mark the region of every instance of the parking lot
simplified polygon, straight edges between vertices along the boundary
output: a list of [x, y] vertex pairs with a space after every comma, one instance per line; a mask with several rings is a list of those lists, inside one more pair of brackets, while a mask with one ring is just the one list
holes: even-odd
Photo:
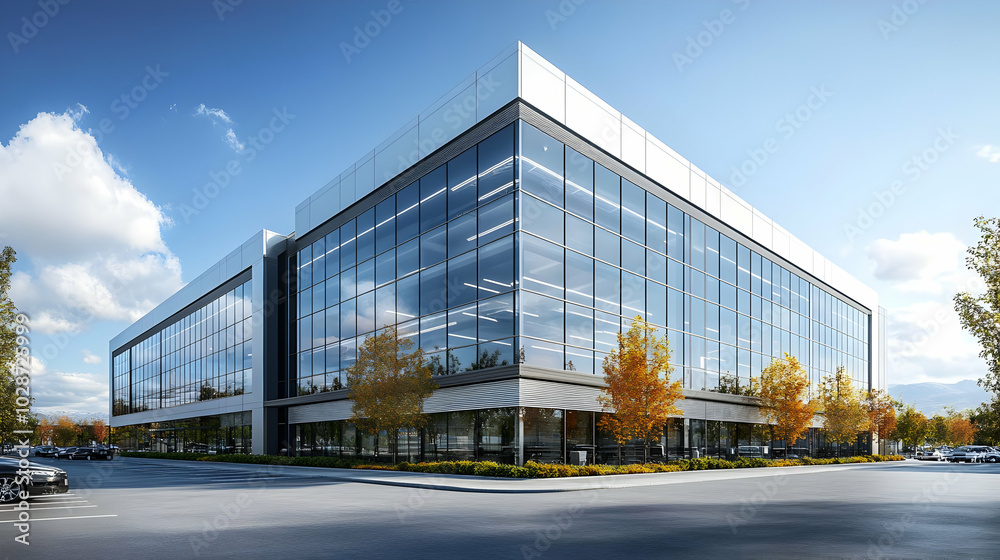
[[497, 558], [820, 557], [992, 557], [1000, 548], [1000, 536], [995, 529], [1000, 517], [1000, 465], [923, 462], [837, 466], [809, 471], [794, 468], [645, 475], [676, 483], [676, 475], [699, 474], [693, 481], [659, 486], [544, 493], [495, 493], [446, 491], [369, 484], [259, 467], [120, 458], [110, 462], [39, 460], [68, 470], [71, 486], [70, 494], [33, 499], [31, 503], [30, 547], [14, 543], [13, 512], [8, 505], [0, 511], [0, 555], [5, 558], [418, 558]]

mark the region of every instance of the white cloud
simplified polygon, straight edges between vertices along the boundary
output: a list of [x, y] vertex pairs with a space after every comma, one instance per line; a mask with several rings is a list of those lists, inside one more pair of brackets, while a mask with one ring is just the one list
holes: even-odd
[[22, 126], [7, 146], [0, 145], [0, 200], [0, 221], [7, 236], [3, 241], [18, 250], [19, 259], [10, 294], [20, 309], [32, 316], [35, 328], [41, 332], [80, 332], [91, 319], [134, 320], [182, 286], [180, 264], [162, 240], [161, 230], [172, 224], [165, 213], [116, 171], [112, 158], [104, 155], [93, 136], [77, 127], [75, 119], [85, 115], [85, 107], [74, 113], [41, 113]]
[[83, 360], [85, 364], [97, 365], [102, 363], [102, 358], [94, 354], [86, 348], [83, 352], [84, 356]]
[[98, 374], [91, 374], [51, 371], [47, 368], [46, 364], [36, 357], [31, 357], [31, 391], [33, 396], [47, 408], [57, 408], [93, 411], [107, 410], [109, 401], [109, 385], [106, 373]]
[[244, 150], [245, 144], [239, 141], [233, 129], [228, 129], [225, 136], [225, 140], [233, 150], [238, 152]]
[[991, 163], [1000, 163], [1000, 147], [988, 145], [986, 145], [976, 152], [978, 156], [988, 160]]
[[[200, 104], [196, 109], [195, 116], [203, 116], [209, 119], [215, 127], [221, 122], [230, 125], [234, 124], [229, 115], [221, 108], [209, 108], [204, 104]], [[236, 152], [240, 152], [244, 150], [245, 144], [240, 141], [231, 125], [224, 134], [223, 138], [227, 145]]]
[[219, 120], [228, 124], [232, 124], [232, 120], [224, 110], [219, 108], [207, 108], [205, 104], [200, 104], [196, 109], [195, 116], [205, 116], [215, 125]]
[[971, 289], [975, 284], [975, 276], [966, 269], [964, 263], [966, 246], [952, 234], [947, 232], [931, 234], [925, 231], [911, 233], [902, 233], [897, 240], [878, 239], [867, 247], [867, 255], [874, 263], [874, 275], [877, 279], [893, 282], [895, 289], [901, 292], [935, 294]]
[[979, 346], [975, 338], [962, 329], [957, 315], [951, 305], [950, 300], [942, 301], [924, 301], [888, 310], [887, 335], [887, 346], [889, 360], [888, 377], [891, 383], [906, 383], [930, 381], [951, 382], [966, 379], [978, 379], [986, 374], [986, 363], [978, 356]]

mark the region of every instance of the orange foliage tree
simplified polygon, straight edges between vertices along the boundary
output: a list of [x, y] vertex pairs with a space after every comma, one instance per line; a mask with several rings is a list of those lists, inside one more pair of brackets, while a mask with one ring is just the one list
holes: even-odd
[[681, 415], [681, 410], [673, 404], [677, 399], [683, 399], [681, 380], [670, 382], [669, 375], [672, 369], [669, 365], [670, 351], [666, 339], [655, 335], [655, 327], [645, 322], [641, 316], [636, 316], [627, 333], [617, 333], [618, 348], [610, 353], [603, 362], [606, 385], [598, 399], [604, 411], [599, 426], [611, 432], [620, 446], [634, 439], [641, 439], [648, 444], [649, 439], [659, 438], [670, 415]]
[[948, 433], [950, 443], [957, 446], [964, 445], [972, 443], [975, 430], [972, 424], [968, 419], [959, 416], [955, 416], [947, 419]]
[[39, 444], [52, 444], [53, 432], [55, 425], [49, 421], [48, 417], [43, 417], [36, 428], [36, 433]]
[[67, 416], [60, 416], [57, 420], [53, 430], [52, 436], [53, 444], [59, 446], [69, 446], [76, 445], [77, 439], [81, 431], [79, 426], [71, 419]]
[[868, 393], [865, 400], [865, 407], [868, 417], [868, 426], [869, 432], [880, 440], [886, 440], [896, 428], [896, 413], [890, 396], [885, 392], [881, 390], [873, 390]]
[[786, 449], [793, 446], [795, 442], [806, 434], [816, 409], [815, 404], [806, 400], [809, 384], [807, 375], [799, 362], [795, 357], [785, 353], [784, 358], [775, 358], [761, 373], [758, 391], [762, 414], [773, 427], [774, 438], [786, 441]]

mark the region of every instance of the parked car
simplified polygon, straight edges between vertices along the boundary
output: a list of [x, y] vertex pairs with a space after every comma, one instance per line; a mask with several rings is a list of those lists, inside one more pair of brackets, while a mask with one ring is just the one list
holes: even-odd
[[95, 459], [112, 460], [115, 454], [108, 448], [101, 446], [95, 447], [83, 447], [77, 448], [73, 453], [68, 456], [68, 459], [73, 460], [90, 460]]
[[68, 492], [69, 488], [67, 473], [61, 469], [29, 461], [28, 470], [31, 475], [27, 477], [18, 474], [19, 467], [19, 460], [10, 458], [0, 458], [0, 503], [7, 503], [19, 500], [22, 491], [27, 491], [28, 496], [63, 493]]
[[58, 448], [58, 450], [54, 456], [54, 458], [59, 459], [68, 459], [76, 451], [77, 447], [66, 447], [64, 448]]
[[981, 459], [983, 462], [994, 463], [1000, 462], [1000, 450], [994, 447], [987, 447]]
[[34, 455], [40, 457], [54, 457], [59, 448], [49, 445], [42, 445], [34, 448]]
[[970, 462], [980, 462], [986, 455], [989, 449], [985, 446], [962, 446], [955, 449], [951, 454], [949, 458], [950, 462]]

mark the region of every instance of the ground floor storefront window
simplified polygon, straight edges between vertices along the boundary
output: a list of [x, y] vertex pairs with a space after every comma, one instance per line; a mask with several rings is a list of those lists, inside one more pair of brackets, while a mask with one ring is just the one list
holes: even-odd
[[249, 454], [251, 450], [251, 411], [243, 412], [118, 427], [112, 429], [112, 439], [123, 451], [180, 452], [215, 454]]
[[[767, 425], [686, 418], [669, 419], [660, 439], [647, 443], [636, 440], [620, 446], [611, 435], [600, 427], [601, 412], [522, 407], [511, 407], [430, 414], [425, 428], [400, 431], [397, 444], [397, 461], [490, 461], [520, 465], [529, 460], [541, 463], [598, 464], [626, 464], [710, 457], [732, 460], [741, 457], [778, 458], [851, 456], [871, 453], [869, 439], [863, 435], [850, 445], [836, 445], [827, 441], [821, 429], [810, 429], [808, 435], [789, 446], [783, 441], [773, 439], [771, 427]], [[388, 462], [392, 460], [391, 440], [386, 433], [368, 434], [361, 432], [348, 420], [299, 424], [292, 426], [293, 454], [299, 456], [330, 456]]]

